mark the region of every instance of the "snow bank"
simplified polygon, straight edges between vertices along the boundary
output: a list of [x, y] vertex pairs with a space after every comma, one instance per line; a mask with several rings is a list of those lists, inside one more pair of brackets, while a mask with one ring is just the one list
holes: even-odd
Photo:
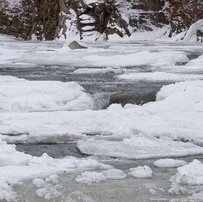
[[167, 159], [160, 159], [154, 162], [154, 165], [161, 168], [173, 168], [182, 166], [186, 164], [187, 164], [184, 160], [180, 160], [165, 158]]
[[203, 75], [193, 74], [185, 74], [175, 73], [157, 72], [151, 72], [141, 73], [135, 72], [137, 73], [126, 73], [118, 76], [119, 79], [123, 80], [146, 81], [157, 81], [155, 82], [162, 81], [181, 81], [192, 80], [196, 80], [203, 79]]
[[139, 166], [135, 168], [131, 168], [130, 170], [130, 174], [136, 178], [150, 178], [152, 177], [152, 173], [153, 173], [150, 167], [148, 166]]
[[88, 94], [84, 92], [84, 90], [81, 86], [74, 82], [63, 83], [56, 81], [29, 81], [15, 78], [15, 77], [0, 76], [0, 112], [22, 112], [45, 111], [72, 110], [84, 110], [93, 108], [93, 99]]
[[175, 181], [180, 184], [193, 185], [203, 185], [203, 164], [198, 160], [192, 160], [194, 161], [188, 164], [178, 168], [178, 172], [175, 177]]

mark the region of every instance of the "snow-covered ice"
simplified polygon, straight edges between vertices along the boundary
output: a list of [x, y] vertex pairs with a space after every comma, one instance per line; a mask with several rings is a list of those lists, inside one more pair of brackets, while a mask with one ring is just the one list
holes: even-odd
[[[57, 178], [53, 175], [49, 176], [51, 174], [63, 172], [72, 172], [76, 170], [106, 169], [111, 169], [111, 166], [100, 163], [93, 159], [79, 159], [72, 157], [68, 157], [61, 159], [54, 159], [50, 157], [46, 154], [44, 154], [40, 157], [34, 157], [15, 150], [15, 145], [9, 145], [5, 142], [0, 141], [0, 200], [15, 201], [17, 194], [12, 190], [12, 186], [17, 183], [21, 182], [26, 179], [30, 179], [40, 177], [38, 176], [45, 177], [47, 176], [45, 180], [45, 185], [42, 180], [36, 179], [32, 182], [38, 187], [38, 195], [47, 198], [51, 198], [59, 194], [56, 189], [58, 189], [58, 185], [49, 186], [50, 182], [53, 184], [57, 184]], [[55, 194], [53, 196], [53, 192], [50, 190], [55, 190]]]
[[84, 172], [75, 179], [77, 183], [85, 183], [87, 184], [96, 183], [107, 180], [108, 179], [117, 180], [126, 178], [127, 176], [123, 171], [116, 169], [111, 169], [100, 172], [92, 172], [86, 171]]
[[[203, 87], [202, 66], [203, 62], [201, 46], [196, 44], [172, 44], [153, 42], [116, 43], [116, 42], [88, 44], [88, 50], [70, 50], [67, 45], [61, 42], [43, 42], [37, 43], [33, 42], [3, 41], [5, 37], [0, 37], [0, 68], [3, 74], [16, 74], [25, 70], [33, 71], [39, 69], [65, 70], [69, 72], [64, 76], [66, 82], [52, 81], [42, 81], [45, 77], [27, 76], [36, 81], [32, 81], [9, 76], [0, 76], [0, 200], [14, 201], [18, 197], [13, 185], [29, 178], [34, 184], [38, 196], [51, 200], [60, 195], [62, 191], [60, 181], [55, 174], [66, 173], [77, 171], [77, 175], [73, 179], [81, 183], [88, 184], [105, 181], [105, 183], [116, 180], [139, 180], [132, 177], [127, 178], [126, 171], [104, 164], [100, 160], [88, 157], [80, 159], [68, 156], [61, 159], [55, 159], [45, 154], [40, 157], [36, 157], [17, 151], [14, 145], [10, 145], [7, 143], [65, 143], [74, 140], [82, 153], [93, 155], [116, 157], [131, 159], [140, 159], [159, 158], [152, 164], [155, 175], [157, 170], [165, 170], [160, 168], [179, 167], [176, 174], [173, 178], [171, 193], [184, 192], [183, 185], [202, 185], [202, 163], [196, 160], [186, 165], [185, 161], [177, 160], [177, 157], [203, 155]], [[115, 103], [103, 110], [93, 110], [93, 99], [83, 87], [84, 83], [69, 82], [84, 75], [84, 79], [90, 75], [95, 76], [109, 74], [116, 77], [108, 79], [106, 86], [111, 85], [133, 84], [134, 89], [137, 82], [158, 82], [163, 83], [180, 82], [163, 86], [157, 94], [156, 100], [142, 105], [130, 104], [123, 106]], [[153, 182], [152, 171], [148, 166], [133, 167], [130, 171], [130, 175], [137, 177], [149, 177]], [[75, 193], [73, 197], [87, 198], [79, 193]], [[150, 187], [154, 195], [159, 191]], [[87, 78], [86, 85], [92, 78]], [[193, 197], [200, 197], [200, 193]], [[48, 74], [45, 80], [49, 80]], [[138, 165], [150, 165], [144, 163]]]
[[96, 171], [92, 172], [91, 172], [85, 171], [87, 172], [84, 172], [74, 180], [76, 180], [76, 182], [81, 183], [85, 183], [90, 184], [94, 182], [97, 183], [105, 180], [105, 177], [103, 173], [95, 172]]
[[93, 108], [93, 100], [90, 95], [89, 96], [81, 86], [74, 82], [67, 82], [69, 83], [54, 81], [29, 81], [21, 79], [4, 76], [0, 76], [0, 112], [32, 112], [43, 111], [80, 110], [85, 110]]
[[194, 80], [203, 79], [203, 75], [191, 74], [172, 73], [160, 72], [155, 72], [137, 73], [129, 73], [125, 72], [127, 73], [118, 76], [118, 78], [123, 80], [140, 81], [177, 81], [175, 82], [181, 81]]
[[[90, 111], [64, 111], [40, 113], [41, 112], [25, 113], [2, 113], [0, 119], [1, 123], [0, 128], [1, 138], [10, 142], [65, 142], [72, 139], [84, 137], [82, 138], [86, 138], [78, 142], [78, 146], [81, 151], [88, 154], [106, 155], [120, 157], [132, 158], [169, 157], [199, 154], [203, 154], [203, 148], [194, 144], [202, 145], [203, 141], [202, 133], [203, 129], [202, 121], [203, 117], [202, 111], [203, 97], [203, 81], [188, 81], [169, 85], [162, 88], [157, 96], [157, 101], [146, 104], [142, 106], [134, 105], [126, 105], [124, 108], [119, 105], [113, 105], [106, 110]], [[89, 138], [85, 134], [103, 134], [104, 136]]]
[[146, 159], [150, 158], [173, 157], [178, 157], [176, 156], [182, 157], [186, 156], [193, 155], [203, 154], [203, 149], [191, 143], [186, 143], [179, 141], [175, 141], [171, 138], [160, 138], [160, 139], [153, 137], [146, 137], [143, 135], [134, 136], [129, 138], [124, 139], [120, 138], [107, 138], [103, 140], [99, 137], [86, 140], [78, 140], [78, 146], [81, 152], [83, 153], [97, 155], [101, 155], [115, 157], [121, 157], [131, 159]]
[[172, 159], [167, 158], [165, 159], [160, 159], [154, 162], [154, 165], [161, 168], [173, 168], [182, 166], [186, 164], [187, 164], [184, 160]]
[[106, 68], [81, 68], [74, 71], [73, 72], [72, 74], [99, 74], [114, 73], [122, 73], [125, 71], [122, 69], [108, 67]]
[[203, 165], [200, 161], [195, 159], [190, 163], [181, 167], [178, 168], [178, 172], [177, 173], [174, 177], [176, 182], [180, 184], [193, 185], [203, 185]]
[[94, 57], [90, 56], [85, 56], [84, 59], [85, 60], [90, 63], [94, 65], [101, 66], [112, 66], [116, 67], [129, 66], [140, 66], [144, 65], [157, 66], [174, 65], [177, 63], [187, 63], [189, 60], [185, 53], [183, 52], [178, 52], [174, 51], [174, 52], [165, 51], [159, 52], [142, 51], [132, 54], [127, 54], [120, 56], [122, 55], [110, 56], [105, 56], [95, 55]]
[[151, 178], [152, 176], [153, 171], [152, 170], [149, 166], [139, 166], [135, 168], [130, 168], [130, 174], [136, 178]]

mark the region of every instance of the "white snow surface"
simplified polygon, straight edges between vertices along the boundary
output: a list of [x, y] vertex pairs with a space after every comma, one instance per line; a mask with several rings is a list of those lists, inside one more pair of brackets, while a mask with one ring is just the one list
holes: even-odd
[[175, 176], [175, 181], [180, 184], [187, 185], [203, 185], [203, 165], [200, 161], [195, 159], [190, 163], [181, 167], [178, 168], [178, 171], [176, 175]]
[[161, 168], [174, 168], [182, 166], [186, 164], [188, 164], [183, 160], [173, 159], [167, 158], [165, 159], [160, 159], [154, 162], [154, 165]]
[[54, 111], [65, 110], [63, 111], [70, 110], [83, 110], [92, 109], [93, 105], [93, 100], [90, 95], [89, 96], [81, 86], [74, 82], [67, 82], [69, 83], [54, 81], [29, 81], [21, 79], [4, 76], [0, 76], [0, 112], [23, 112]]
[[151, 178], [152, 176], [153, 171], [152, 170], [149, 166], [139, 166], [135, 168], [131, 168], [130, 170], [130, 174], [136, 178]]

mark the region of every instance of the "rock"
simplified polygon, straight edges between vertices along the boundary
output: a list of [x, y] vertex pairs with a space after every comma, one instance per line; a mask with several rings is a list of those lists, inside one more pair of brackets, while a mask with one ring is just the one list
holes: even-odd
[[71, 42], [69, 45], [68, 45], [70, 49], [74, 50], [77, 49], [87, 49], [87, 47], [81, 45], [76, 41]]
[[[128, 36], [138, 31], [151, 31], [156, 28], [170, 27], [169, 37], [173, 36], [184, 31], [187, 31], [192, 24], [201, 19], [203, 19], [203, 0], [118, 0], [93, 0], [95, 1], [77, 0], [25, 0], [14, 1], [6, 0], [0, 0], [0, 33], [11, 35], [28, 40], [33, 38], [39, 40], [53, 40], [62, 37], [64, 38], [73, 36], [82, 39], [90, 36], [96, 40], [100, 39], [104, 39], [108, 40], [112, 35], [117, 35], [121, 37]], [[85, 47], [72, 44], [70, 48], [73, 49], [80, 49]], [[202, 36], [200, 32], [197, 32], [198, 41], [202, 41]]]

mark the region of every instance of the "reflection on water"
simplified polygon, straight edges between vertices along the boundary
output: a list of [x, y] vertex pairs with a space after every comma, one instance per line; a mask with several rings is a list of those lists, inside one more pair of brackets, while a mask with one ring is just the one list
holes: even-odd
[[47, 153], [50, 156], [54, 158], [61, 158], [67, 156], [83, 157], [88, 156], [86, 155], [81, 154], [75, 143], [69, 143], [67, 144], [17, 144], [16, 147], [17, 150], [33, 156], [38, 156], [38, 157], [42, 156], [43, 153]]

